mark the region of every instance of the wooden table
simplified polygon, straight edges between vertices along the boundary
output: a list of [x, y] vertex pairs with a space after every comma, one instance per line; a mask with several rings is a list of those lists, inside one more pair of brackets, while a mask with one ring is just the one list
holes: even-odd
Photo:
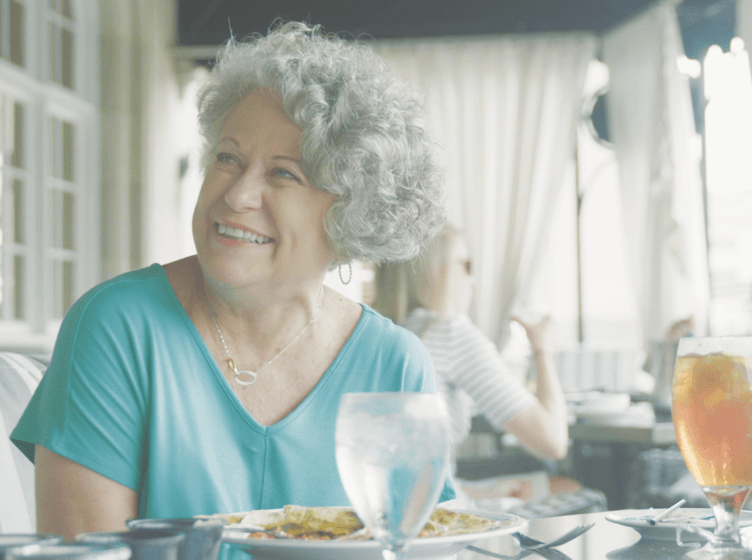
[[[678, 547], [675, 542], [643, 539], [638, 532], [628, 527], [610, 522], [604, 517], [610, 512], [600, 512], [547, 518], [531, 519], [524, 533], [541, 541], [550, 541], [576, 526], [595, 522], [595, 526], [579, 538], [556, 548], [574, 560], [672, 560], [681, 558], [691, 549]], [[511, 556], [517, 554], [520, 550], [516, 540], [510, 536], [506, 535], [501, 537], [475, 542], [476, 546], [498, 553]], [[458, 556], [458, 560], [489, 560], [489, 556], [463, 549]], [[529, 559], [540, 559], [541, 555], [533, 554]]]
[[676, 443], [676, 437], [673, 422], [656, 422], [649, 425], [615, 425], [577, 422], [570, 425], [569, 430], [570, 437], [574, 442], [605, 443], [612, 444], [616, 443], [643, 444], [651, 447], [672, 445]]

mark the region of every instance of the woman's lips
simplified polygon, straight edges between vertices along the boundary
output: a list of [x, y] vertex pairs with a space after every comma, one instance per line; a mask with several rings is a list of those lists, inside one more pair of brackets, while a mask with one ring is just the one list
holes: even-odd
[[233, 246], [241, 244], [245, 244], [262, 245], [270, 243], [274, 241], [274, 239], [256, 232], [248, 228], [242, 227], [235, 227], [239, 224], [225, 223], [215, 223], [215, 229], [219, 235], [222, 242]]

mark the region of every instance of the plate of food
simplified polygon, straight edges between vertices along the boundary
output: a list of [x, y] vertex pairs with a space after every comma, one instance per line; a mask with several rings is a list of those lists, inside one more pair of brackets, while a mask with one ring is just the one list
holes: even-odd
[[[643, 538], [676, 541], [676, 526], [688, 524], [713, 532], [715, 525], [713, 511], [709, 508], [684, 508], [678, 509], [654, 524], [649, 523], [652, 518], [661, 513], [662, 509], [657, 508], [646, 510], [626, 510], [607, 514], [606, 519], [611, 522], [633, 528], [641, 534]], [[698, 534], [683, 530], [681, 537], [683, 542], [704, 541], [707, 539]], [[740, 527], [752, 526], [752, 511], [742, 511], [740, 517]]]
[[[260, 560], [335, 560], [339, 559], [382, 560], [382, 545], [373, 538], [350, 507], [306, 507], [289, 505], [282, 509], [264, 510], [208, 516], [223, 518], [227, 523], [222, 539], [224, 543], [237, 547]], [[516, 515], [479, 513], [437, 508], [418, 537], [412, 541], [407, 554], [407, 559], [438, 558], [450, 557], [473, 542], [521, 530], [526, 527], [528, 521]]]

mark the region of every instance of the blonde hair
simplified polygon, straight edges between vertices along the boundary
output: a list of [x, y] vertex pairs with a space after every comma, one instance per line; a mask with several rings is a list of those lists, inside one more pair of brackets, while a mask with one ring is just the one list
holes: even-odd
[[377, 311], [398, 324], [403, 323], [406, 317], [417, 307], [433, 307], [447, 299], [447, 276], [451, 254], [455, 243], [462, 232], [447, 223], [417, 258], [402, 263], [388, 263], [377, 267], [375, 271], [375, 290], [376, 294], [372, 307]]

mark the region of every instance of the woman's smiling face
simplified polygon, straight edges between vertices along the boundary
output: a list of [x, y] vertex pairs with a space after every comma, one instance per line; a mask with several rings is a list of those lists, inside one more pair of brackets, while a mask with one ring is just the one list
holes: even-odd
[[283, 111], [280, 104], [270, 90], [254, 90], [241, 100], [228, 115], [220, 137], [214, 160], [208, 168], [193, 215], [193, 234], [199, 260], [204, 271], [217, 281], [239, 287], [262, 281], [272, 281], [281, 287], [286, 284], [321, 280], [334, 257], [328, 246], [323, 219], [336, 199], [334, 195], [318, 190], [311, 185], [300, 164], [300, 129]]

